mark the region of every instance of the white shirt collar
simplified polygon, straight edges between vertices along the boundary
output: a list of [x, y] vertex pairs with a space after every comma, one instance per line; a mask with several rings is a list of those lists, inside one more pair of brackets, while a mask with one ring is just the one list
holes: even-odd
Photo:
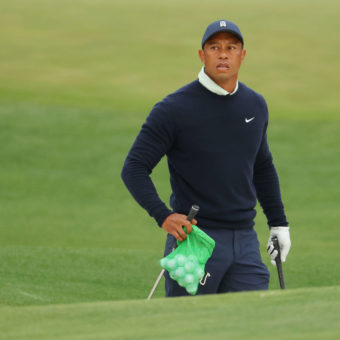
[[238, 89], [238, 81], [236, 82], [236, 86], [233, 92], [230, 93], [221, 87], [216, 83], [206, 74], [204, 70], [204, 66], [203, 66], [198, 75], [198, 79], [201, 84], [210, 91], [218, 95], [222, 95], [225, 96], [229, 94], [231, 95], [235, 94]]

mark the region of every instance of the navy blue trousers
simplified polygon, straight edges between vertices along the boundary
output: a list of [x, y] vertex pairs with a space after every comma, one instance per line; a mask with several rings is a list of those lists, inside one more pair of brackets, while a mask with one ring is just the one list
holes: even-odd
[[[207, 261], [205, 269], [205, 274], [200, 283], [198, 289], [197, 294], [212, 294], [230, 292], [258, 290], [267, 290], [270, 276], [268, 269], [262, 261], [259, 249], [259, 244], [256, 233], [254, 229], [237, 230], [223, 229], [200, 228], [216, 241], [216, 245], [211, 258]], [[164, 271], [166, 297], [185, 296], [189, 295], [184, 288], [178, 285], [177, 282], [171, 279], [168, 272]], [[170, 233], [167, 237], [164, 256], [168, 255], [173, 250], [171, 249], [175, 239]]]

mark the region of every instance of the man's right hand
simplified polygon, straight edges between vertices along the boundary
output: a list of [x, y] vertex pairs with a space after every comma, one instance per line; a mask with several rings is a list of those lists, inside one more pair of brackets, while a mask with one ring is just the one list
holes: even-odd
[[198, 220], [194, 219], [191, 222], [187, 220], [187, 216], [182, 214], [174, 213], [172, 213], [165, 219], [161, 227], [168, 233], [173, 235], [178, 241], [182, 241], [186, 239], [187, 237], [186, 233], [183, 228], [183, 227], [187, 227], [186, 228], [187, 233], [191, 233], [193, 229], [191, 225], [196, 225]]

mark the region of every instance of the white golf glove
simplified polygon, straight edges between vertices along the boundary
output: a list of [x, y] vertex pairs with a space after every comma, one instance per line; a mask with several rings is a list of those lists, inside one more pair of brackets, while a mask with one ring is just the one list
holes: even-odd
[[280, 249], [281, 255], [281, 262], [285, 262], [291, 246], [289, 227], [284, 226], [286, 227], [271, 227], [270, 230], [270, 236], [267, 245], [267, 251], [269, 255], [271, 258], [271, 262], [275, 267], [276, 265], [275, 258], [277, 257], [278, 253], [278, 251], [274, 249], [272, 238], [275, 236], [277, 237]]

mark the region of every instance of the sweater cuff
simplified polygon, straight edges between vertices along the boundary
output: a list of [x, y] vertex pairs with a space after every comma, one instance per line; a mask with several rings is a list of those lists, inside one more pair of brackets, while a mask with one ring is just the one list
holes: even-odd
[[166, 218], [170, 215], [174, 213], [174, 211], [172, 211], [166, 208], [165, 207], [162, 211], [156, 214], [155, 215], [154, 217], [159, 227], [161, 227]]
[[288, 226], [289, 223], [288, 222], [285, 215], [284, 211], [283, 206], [281, 207], [274, 207], [265, 210], [265, 214], [267, 218], [268, 226], [272, 227], [273, 226]]

